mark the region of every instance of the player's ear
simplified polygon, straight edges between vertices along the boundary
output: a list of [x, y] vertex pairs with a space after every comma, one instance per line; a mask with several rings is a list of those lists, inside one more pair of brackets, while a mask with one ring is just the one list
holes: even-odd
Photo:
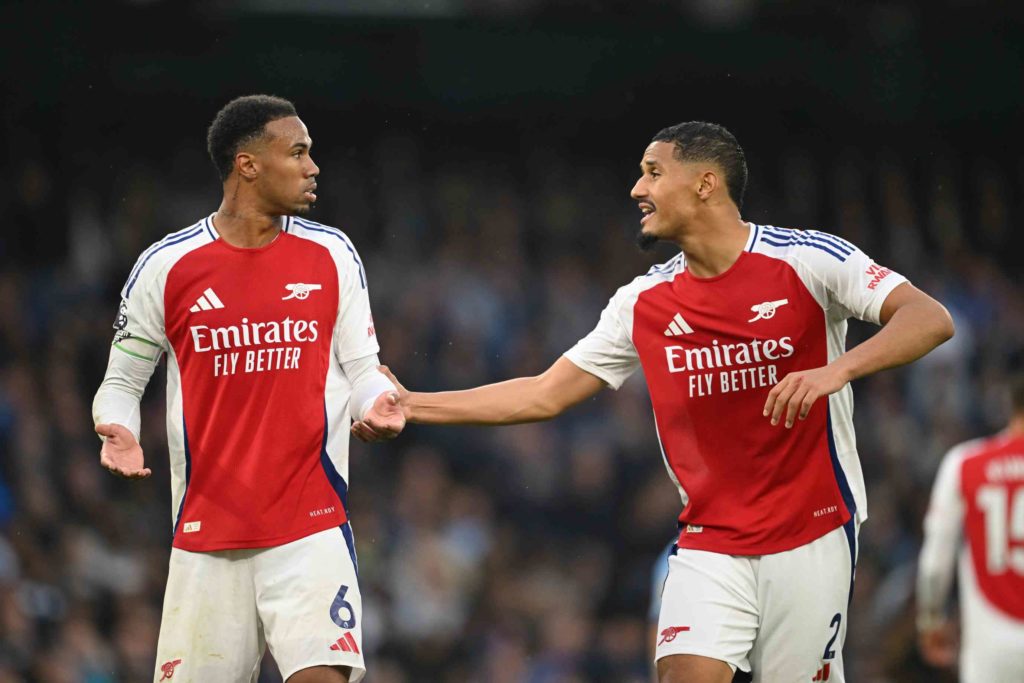
[[236, 154], [235, 161], [235, 167], [241, 177], [250, 180], [254, 180], [258, 174], [258, 164], [255, 155], [249, 152], [241, 151]]
[[714, 192], [717, 188], [719, 183], [719, 178], [715, 172], [711, 170], [705, 170], [700, 176], [700, 182], [697, 191], [698, 195], [701, 200], [707, 200]]

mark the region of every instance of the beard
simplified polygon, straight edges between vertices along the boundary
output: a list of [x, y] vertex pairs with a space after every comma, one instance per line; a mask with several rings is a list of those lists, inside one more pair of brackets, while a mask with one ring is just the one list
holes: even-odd
[[635, 235], [635, 241], [638, 247], [643, 251], [650, 251], [659, 240], [659, 238], [653, 235], [644, 233], [642, 229]]

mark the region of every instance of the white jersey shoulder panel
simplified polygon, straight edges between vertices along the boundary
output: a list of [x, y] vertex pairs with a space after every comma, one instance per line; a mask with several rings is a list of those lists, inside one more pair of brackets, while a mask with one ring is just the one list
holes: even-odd
[[623, 383], [639, 366], [639, 358], [632, 340], [634, 306], [641, 293], [663, 283], [671, 281], [685, 269], [685, 258], [681, 253], [666, 262], [652, 267], [645, 275], [639, 276], [616, 291], [602, 312], [597, 326], [563, 355], [583, 370], [596, 376], [614, 389], [618, 389]]

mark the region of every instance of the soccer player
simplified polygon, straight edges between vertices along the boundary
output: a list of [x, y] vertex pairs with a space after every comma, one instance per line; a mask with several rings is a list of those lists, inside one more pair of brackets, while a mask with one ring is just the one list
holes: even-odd
[[[642, 213], [640, 244], [668, 240], [683, 252], [622, 287], [611, 299], [595, 329], [542, 374], [463, 391], [432, 393], [398, 392], [407, 420], [424, 423], [511, 424], [551, 418], [609, 386], [615, 388], [642, 366], [666, 463], [681, 496], [680, 532], [663, 593], [657, 649], [659, 679], [665, 683], [714, 683], [731, 681], [734, 670], [751, 671], [754, 681], [843, 681], [842, 648], [856, 556], [857, 527], [866, 518], [865, 491], [853, 434], [851, 380], [917, 359], [953, 335], [952, 319], [941, 305], [843, 239], [822, 232], [793, 230], [745, 222], [740, 215], [747, 173], [743, 151], [733, 136], [720, 125], [691, 121], [659, 131], [641, 157], [641, 175], [631, 192]], [[846, 320], [852, 316], [884, 326], [871, 340], [845, 350]], [[358, 421], [352, 433], [366, 441], [390, 435]]]
[[950, 667], [957, 659], [957, 650], [952, 621], [945, 616], [946, 601], [950, 592], [955, 561], [959, 553], [959, 597], [962, 639], [959, 655], [960, 676], [963, 683], [1016, 683], [1024, 680], [1024, 375], [1017, 375], [1010, 384], [1012, 414], [1007, 428], [997, 435], [960, 444], [949, 451], [940, 465], [925, 522], [925, 540], [920, 559], [917, 587], [917, 620], [920, 650], [928, 663], [938, 667]]
[[150, 476], [139, 443], [139, 401], [161, 355], [167, 356], [167, 428], [171, 462], [173, 541], [154, 681], [243, 683], [257, 680], [261, 656], [268, 645], [288, 683], [332, 683], [361, 680], [364, 670], [356, 553], [346, 505], [350, 414], [395, 435], [405, 426], [393, 385], [377, 371], [379, 349], [371, 316], [363, 264], [348, 237], [340, 231], [299, 217], [315, 203], [319, 170], [310, 155], [312, 140], [290, 101], [257, 94], [232, 100], [217, 114], [208, 131], [208, 150], [223, 182], [223, 201], [216, 212], [150, 246], [139, 258], [124, 286], [108, 368], [93, 405], [96, 432], [104, 439], [100, 464], [115, 474], [134, 480]]

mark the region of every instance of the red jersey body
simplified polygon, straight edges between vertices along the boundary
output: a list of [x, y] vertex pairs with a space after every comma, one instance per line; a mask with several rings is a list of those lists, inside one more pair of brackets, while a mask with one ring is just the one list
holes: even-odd
[[972, 443], [959, 459], [959, 496], [961, 501], [963, 533], [971, 567], [979, 590], [989, 604], [1012, 619], [1024, 622], [1024, 438], [1001, 435]]
[[866, 518], [866, 500], [852, 426], [852, 396], [849, 387], [815, 405], [806, 419], [790, 429], [773, 425], [761, 414], [770, 388], [789, 373], [823, 366], [845, 351], [846, 321], [851, 315], [877, 323], [882, 301], [904, 278], [878, 266], [850, 244], [829, 234], [752, 225], [748, 246], [731, 268], [715, 278], [697, 279], [687, 270], [682, 254], [619, 290], [608, 305], [597, 328], [565, 355], [577, 365], [617, 388], [638, 366], [642, 367], [652, 401], [665, 463], [683, 498], [678, 546], [739, 555], [761, 555], [791, 549], [827, 534], [855, 516]]
[[273, 242], [259, 249], [238, 249], [218, 238], [209, 218], [158, 243], [142, 255], [123, 292], [124, 337], [148, 341], [168, 354], [168, 425], [174, 505], [174, 547], [200, 551], [280, 545], [346, 522], [349, 387], [340, 363], [377, 352], [362, 267], [354, 248], [342, 232], [301, 219], [287, 218], [284, 229]]

